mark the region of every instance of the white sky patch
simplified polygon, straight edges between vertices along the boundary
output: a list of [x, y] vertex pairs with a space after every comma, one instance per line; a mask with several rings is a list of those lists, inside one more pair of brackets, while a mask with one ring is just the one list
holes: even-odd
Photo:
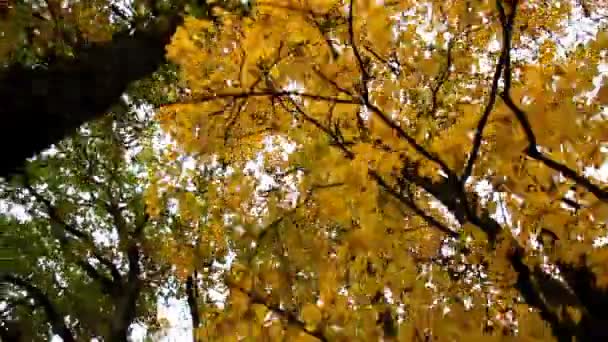
[[56, 155], [59, 151], [54, 144], [47, 149], [41, 152], [40, 155], [43, 157], [52, 157]]
[[192, 341], [192, 323], [187, 303], [184, 299], [169, 298], [165, 304], [162, 300], [159, 300], [158, 309], [158, 319], [165, 320], [168, 324], [167, 328], [162, 331], [160, 336], [158, 336], [158, 342], [165, 342]]
[[383, 292], [384, 296], [385, 299], [388, 304], [394, 304], [394, 301], [393, 294], [390, 288], [389, 287], [385, 287]]
[[[112, 4], [116, 5], [119, 10], [126, 16], [130, 18], [130, 17], [134, 17], [135, 13], [133, 10], [133, 0], [115, 0], [111, 2], [113, 3]], [[112, 23], [116, 23], [119, 19], [116, 15], [112, 13], [110, 16], [110, 20]]]
[[22, 205], [10, 202], [0, 198], [0, 213], [6, 214], [10, 217], [17, 219], [21, 223], [23, 223], [31, 220], [32, 216], [27, 212], [27, 208]]
[[116, 246], [119, 242], [119, 238], [118, 233], [115, 228], [109, 231], [107, 230], [102, 230], [94, 229], [91, 234], [96, 245], [105, 247], [109, 247]]
[[147, 329], [144, 325], [137, 323], [131, 325], [131, 334], [130, 339], [131, 337], [131, 342], [141, 342], [145, 341], [145, 337], [147, 336]]
[[433, 198], [434, 199], [430, 199], [430, 207], [436, 209], [441, 213], [443, 218], [447, 221], [449, 226], [453, 229], [460, 226], [459, 222], [458, 221], [454, 215], [439, 201]]
[[440, 254], [444, 257], [446, 258], [450, 258], [456, 255], [456, 248], [451, 244], [449, 240], [443, 242], [440, 249]]

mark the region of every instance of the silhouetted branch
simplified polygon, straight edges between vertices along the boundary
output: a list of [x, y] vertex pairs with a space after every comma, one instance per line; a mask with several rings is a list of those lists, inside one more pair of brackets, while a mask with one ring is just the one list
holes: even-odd
[[280, 317], [286, 320], [288, 324], [298, 328], [305, 333], [323, 342], [330, 341], [325, 336], [321, 329], [317, 329], [313, 330], [309, 329], [305, 323], [299, 319], [297, 315], [290, 311], [284, 309], [267, 301], [264, 296], [257, 293], [253, 290], [248, 290], [237, 284], [229, 279], [226, 279], [227, 285], [231, 290], [240, 291], [248, 297], [251, 303], [262, 305]]
[[58, 335], [66, 342], [75, 342], [76, 340], [71, 331], [67, 326], [62, 315], [59, 312], [47, 295], [40, 289], [24, 279], [10, 274], [0, 274], [0, 281], [12, 284], [21, 288], [27, 291], [27, 295], [35, 301], [44, 311], [48, 321], [50, 323], [53, 333]]
[[567, 178], [572, 180], [592, 193], [599, 199], [603, 201], [608, 201], [608, 190], [604, 190], [597, 185], [593, 183], [587, 178], [579, 174], [565, 165], [550, 158], [538, 150], [537, 140], [530, 123], [525, 112], [518, 107], [513, 101], [508, 92], [509, 89], [505, 89], [505, 93], [501, 94], [501, 96], [506, 104], [513, 112], [523, 128], [529, 143], [525, 153], [530, 157], [541, 162], [548, 167], [562, 173]]
[[[0, 177], [5, 177], [18, 172], [26, 159], [75, 131], [80, 125], [90, 120], [104, 115], [125, 91], [130, 83], [154, 72], [164, 61], [165, 47], [177, 26], [181, 21], [181, 16], [175, 15], [166, 22], [148, 26], [145, 30], [139, 30], [131, 34], [128, 30], [115, 33], [111, 41], [98, 43], [86, 43], [74, 47], [74, 57], [49, 57], [47, 65], [35, 68], [18, 64], [14, 64], [0, 72], [0, 114], [4, 119], [3, 126], [4, 132], [0, 136], [0, 145], [5, 147]], [[16, 138], [22, 135], [28, 138]]]
[[199, 328], [200, 324], [200, 315], [198, 307], [198, 295], [197, 286], [198, 288], [197, 281], [197, 274], [195, 271], [194, 274], [188, 276], [186, 280], [186, 289], [187, 301], [192, 321], [193, 330], [195, 331]]
[[497, 6], [502, 27], [502, 48], [500, 56], [496, 65], [489, 96], [487, 103], [481, 118], [478, 123], [475, 134], [471, 151], [461, 178], [462, 182], [466, 183], [471, 174], [480, 149], [483, 137], [483, 132], [488, 122], [489, 117], [493, 110], [498, 92], [499, 82], [503, 69], [506, 69], [504, 81], [505, 85], [510, 84], [510, 58], [511, 42], [513, 23], [516, 15], [517, 1], [512, 1], [512, 9], [508, 16], [505, 13], [501, 0], [497, 0]]
[[447, 56], [445, 68], [441, 71], [436, 83], [431, 87], [431, 107], [428, 115], [434, 115], [438, 108], [438, 96], [439, 92], [445, 83], [448, 79], [450, 74], [450, 70], [453, 64], [452, 51], [454, 44], [454, 37], [448, 41], [447, 52]]
[[378, 173], [374, 171], [370, 171], [369, 173], [372, 178], [383, 188], [395, 198], [423, 219], [433, 227], [452, 238], [458, 238], [459, 233], [454, 231], [446, 226], [417, 206], [415, 202], [411, 199], [405, 196], [386, 183], [386, 182]]
[[[89, 247], [91, 253], [100, 263], [108, 268], [113, 278], [114, 282], [102, 274], [86, 261], [82, 260], [77, 262], [91, 278], [100, 281], [106, 291], [110, 293], [114, 290], [116, 285], [121, 281], [121, 276], [116, 266], [109, 260], [100, 254], [92, 238], [74, 225], [65, 220], [60, 214], [58, 210], [52, 203], [36, 190], [35, 190], [27, 173], [24, 173], [24, 186], [35, 199], [44, 206], [46, 212], [51, 222], [59, 226], [64, 230], [74, 236]], [[60, 239], [61, 244], [67, 244], [70, 240]]]

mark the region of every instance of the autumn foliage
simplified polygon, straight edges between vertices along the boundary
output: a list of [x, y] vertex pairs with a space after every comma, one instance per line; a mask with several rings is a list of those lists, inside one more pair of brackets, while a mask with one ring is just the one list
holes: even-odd
[[[153, 186], [147, 191], [149, 212], [156, 215], [169, 200], [176, 201], [192, 247], [169, 255], [185, 277], [194, 273], [203, 281], [213, 273], [212, 261], [234, 253], [234, 260], [220, 282], [230, 290], [225, 307], [201, 306], [198, 336], [201, 340], [300, 340], [304, 341], [445, 340], [502, 339], [510, 335], [522, 340], [586, 340], [606, 337], [608, 288], [607, 249], [597, 242], [605, 235], [608, 218], [608, 187], [592, 170], [601, 168], [606, 158], [608, 88], [599, 67], [606, 59], [605, 1], [461, 0], [399, 1], [259, 0], [247, 16], [218, 12], [217, 22], [187, 18], [167, 49], [169, 59], [180, 67], [182, 80], [189, 90], [179, 103], [161, 108], [157, 118], [174, 141], [164, 157], [170, 165], [181, 152], [195, 157], [197, 167], [184, 176], [198, 180], [188, 192], [174, 184], [185, 175], [159, 167]], [[567, 21], [576, 15], [600, 27], [585, 40], [568, 45], [564, 37], [574, 28]], [[183, 235], [175, 243], [183, 247]]]

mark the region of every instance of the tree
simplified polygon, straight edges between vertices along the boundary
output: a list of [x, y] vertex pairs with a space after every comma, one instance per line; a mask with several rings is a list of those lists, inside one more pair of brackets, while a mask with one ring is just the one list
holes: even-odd
[[[34, 1], [15, 2], [13, 10], [0, 23], [0, 29], [7, 38], [0, 47], [0, 56], [6, 64], [0, 71], [0, 99], [3, 104], [0, 113], [5, 119], [0, 145], [6, 146], [0, 171], [0, 176], [5, 177], [18, 172], [25, 160], [75, 131], [82, 124], [103, 115], [118, 102], [131, 83], [149, 76], [165, 63], [165, 46], [182, 20], [182, 14], [187, 4], [189, 12], [212, 19], [214, 7], [204, 2], [175, 1], [170, 4], [165, 1], [134, 1], [138, 12], [134, 14], [122, 11], [113, 1], [68, 2], [66, 7], [56, 0], [48, 0], [41, 3]], [[22, 139], [15, 145], [14, 132], [27, 132], [28, 139]], [[231, 9], [239, 9], [229, 2], [216, 5]]]
[[[167, 225], [167, 215], [153, 220], [145, 213], [141, 175], [141, 164], [130, 160], [133, 153], [142, 142], [135, 139], [145, 131], [145, 121], [134, 119], [132, 114], [118, 119], [109, 116], [81, 128], [75, 136], [62, 142], [49, 152], [39, 155], [27, 165], [27, 169], [21, 177], [3, 185], [2, 196], [8, 205], [25, 210], [27, 218], [12, 217], [4, 213], [1, 217], [3, 254], [5, 262], [0, 270], [0, 282], [4, 289], [2, 300], [4, 305], [0, 323], [6, 334], [15, 334], [21, 325], [21, 332], [30, 333], [30, 337], [22, 340], [49, 340], [49, 331], [66, 341], [87, 340], [95, 337], [110, 341], [126, 341], [133, 323], [146, 324], [152, 331], [157, 325], [155, 312], [159, 288], [167, 283], [169, 269], [155, 258], [156, 245], [162, 241], [161, 227]], [[2, 335], [2, 339], [9, 341], [8, 335]]]
[[[607, 83], [594, 84], [608, 44], [604, 1], [538, 3], [514, 0], [478, 1], [329, 1], [258, 1], [249, 19], [224, 13], [217, 28], [209, 21], [186, 18], [168, 49], [169, 59], [178, 65], [191, 91], [190, 99], [162, 108], [158, 118], [184, 154], [193, 154], [202, 166], [216, 160], [224, 169], [203, 196], [207, 204], [202, 240], [219, 256], [233, 250], [237, 258], [223, 283], [231, 289], [226, 309], [204, 314], [207, 334], [275, 339], [294, 335], [308, 340], [370, 340], [378, 337], [421, 340], [516, 335], [526, 339], [546, 339], [545, 330], [562, 341], [606, 338], [606, 247], [594, 247], [604, 233], [608, 210], [608, 191], [605, 182], [588, 174], [588, 168], [600, 168], [605, 162]], [[563, 21], [578, 13], [598, 27], [588, 39], [566, 47], [561, 39], [569, 28]], [[242, 170], [255, 157], [275, 179], [270, 189]], [[167, 179], [157, 176], [147, 202], [158, 204], [172, 191]], [[186, 196], [179, 197], [180, 210], [189, 211], [196, 202]], [[293, 153], [280, 152], [277, 141], [296, 146]], [[196, 268], [205, 259], [194, 259], [186, 269]], [[296, 186], [297, 201], [287, 189]], [[261, 152], [267, 145], [276, 145], [271, 152]], [[175, 151], [167, 151], [166, 158], [175, 158]]]

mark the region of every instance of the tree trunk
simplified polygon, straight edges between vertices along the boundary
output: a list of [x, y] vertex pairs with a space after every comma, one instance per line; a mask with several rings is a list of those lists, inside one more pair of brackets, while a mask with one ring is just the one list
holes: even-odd
[[186, 288], [187, 300], [192, 321], [193, 337], [193, 342], [198, 342], [197, 330], [200, 326], [200, 314], [198, 308], [198, 304], [197, 297], [198, 297], [196, 280], [197, 278], [197, 274], [195, 271], [194, 274], [187, 277], [186, 284]]
[[57, 142], [86, 122], [102, 115], [117, 101], [131, 82], [145, 77], [153, 73], [164, 61], [165, 47], [182, 18], [177, 15], [164, 24], [131, 34], [125, 31], [115, 34], [110, 42], [89, 44], [75, 49], [75, 58], [55, 58], [50, 60], [47, 67], [30, 68], [15, 64], [0, 72], [0, 115], [3, 119], [0, 134], [0, 145], [4, 150], [0, 167], [0, 177], [6, 177], [18, 171], [26, 159]]

